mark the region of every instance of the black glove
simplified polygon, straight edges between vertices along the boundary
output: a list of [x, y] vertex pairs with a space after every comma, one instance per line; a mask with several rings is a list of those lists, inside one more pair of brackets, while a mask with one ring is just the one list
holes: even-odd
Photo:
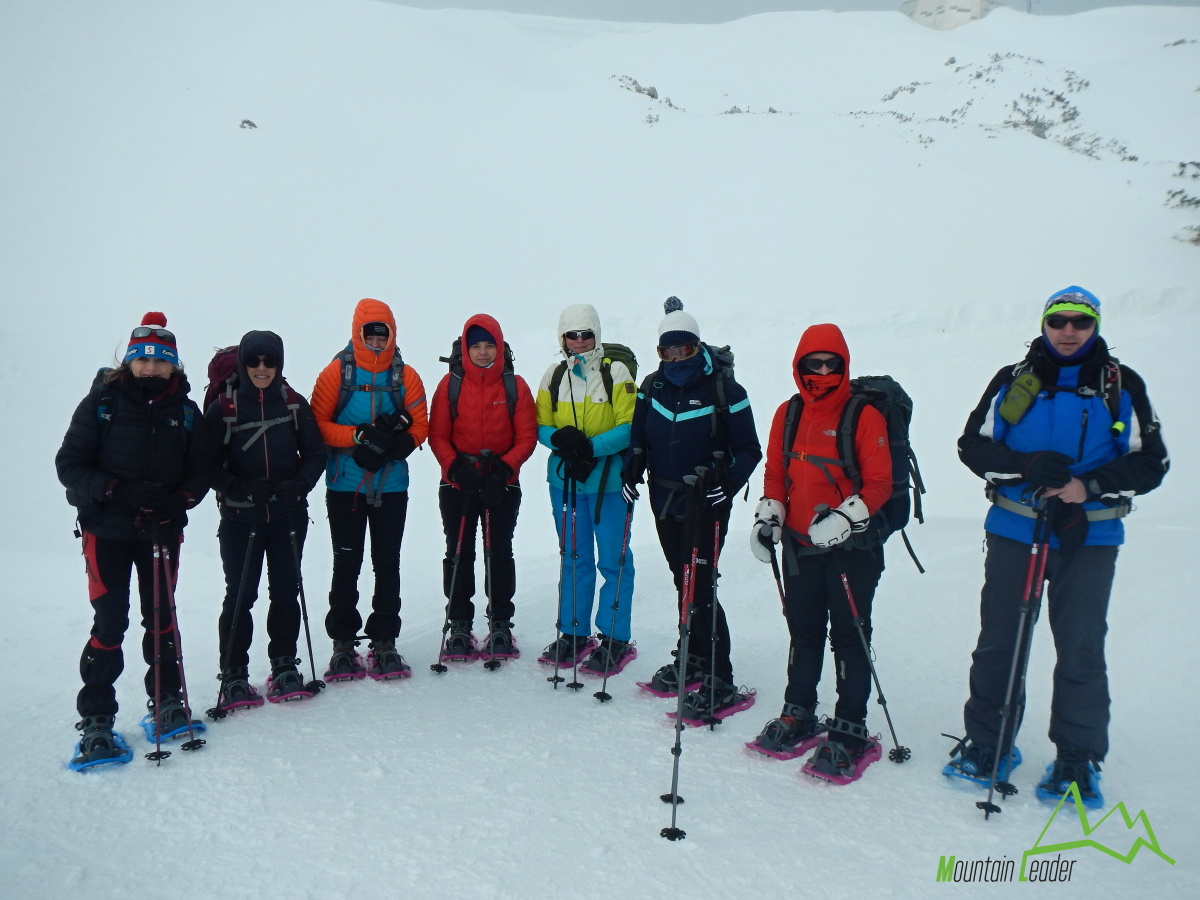
[[387, 458], [394, 461], [400, 461], [406, 459], [416, 448], [416, 441], [410, 434], [405, 431], [398, 431], [393, 434], [391, 447], [387, 454]]
[[553, 447], [564, 457], [589, 458], [593, 456], [591, 442], [581, 430], [573, 426], [565, 426], [556, 430], [551, 436], [550, 441]]
[[291, 479], [272, 486], [273, 498], [282, 505], [286, 507], [292, 507], [297, 505], [305, 499], [310, 490], [305, 483], [296, 479]]
[[465, 454], [458, 454], [448, 468], [447, 477], [449, 481], [463, 491], [469, 493], [473, 493], [479, 491], [483, 483], [483, 476], [476, 463], [475, 459]]
[[1059, 488], [1064, 486], [1073, 478], [1069, 468], [1073, 460], [1064, 454], [1054, 451], [1042, 451], [1024, 455], [1021, 474], [1030, 483], [1039, 487]]
[[374, 473], [383, 468], [386, 463], [393, 439], [393, 435], [369, 423], [362, 423], [355, 428], [354, 439], [357, 445], [353, 453], [353, 459], [364, 470]]
[[158, 483], [147, 481], [121, 482], [112, 490], [113, 498], [135, 509], [144, 510], [154, 509], [159, 504], [163, 502], [167, 492]]
[[398, 410], [390, 414], [385, 414], [378, 417], [375, 421], [375, 426], [381, 430], [387, 432], [405, 432], [412, 425], [412, 417], [404, 410]]
[[480, 490], [481, 502], [488, 507], [494, 507], [503, 502], [506, 494], [508, 480], [513, 474], [512, 468], [499, 457], [488, 457], [489, 465]]
[[1051, 504], [1047, 514], [1051, 516], [1051, 527], [1059, 542], [1060, 555], [1065, 559], [1085, 544], [1088, 535], [1089, 523], [1084, 507], [1080, 504], [1059, 501]]
[[151, 512], [152, 517], [164, 523], [180, 516], [194, 505], [194, 498], [190, 494], [181, 491], [164, 495], [161, 501], [157, 502]]

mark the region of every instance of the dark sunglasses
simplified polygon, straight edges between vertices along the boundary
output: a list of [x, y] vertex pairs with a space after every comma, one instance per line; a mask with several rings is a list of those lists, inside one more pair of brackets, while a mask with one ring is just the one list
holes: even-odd
[[665, 346], [658, 346], [657, 352], [660, 359], [664, 361], [679, 361], [688, 359], [695, 355], [699, 349], [699, 341], [694, 341], [688, 343]]
[[1086, 331], [1090, 330], [1096, 325], [1096, 318], [1087, 315], [1075, 316], [1070, 317], [1056, 314], [1046, 317], [1045, 322], [1046, 326], [1055, 330], [1060, 330], [1066, 328], [1068, 324], [1072, 325], [1076, 331]]
[[247, 368], [255, 368], [260, 366], [273, 369], [278, 368], [280, 363], [279, 358], [271, 355], [258, 355], [247, 360]]
[[800, 364], [803, 370], [809, 373], [816, 374], [825, 368], [830, 373], [838, 373], [842, 371], [843, 365], [843, 360], [837, 356], [830, 358], [819, 358], [811, 356], [805, 356], [800, 360]]
[[594, 331], [590, 330], [580, 330], [578, 331], [570, 331], [563, 333], [562, 338], [575, 341], [580, 341], [593, 339], [595, 336]]
[[136, 339], [140, 340], [153, 336], [157, 337], [174, 345], [176, 341], [175, 335], [170, 331], [165, 329], [145, 326], [139, 326], [132, 331], [131, 336], [131, 340]]

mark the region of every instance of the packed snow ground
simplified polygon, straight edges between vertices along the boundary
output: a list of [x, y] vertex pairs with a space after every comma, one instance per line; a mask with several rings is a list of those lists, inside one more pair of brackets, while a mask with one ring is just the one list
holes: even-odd
[[[80, 0], [10, 0], [0, 8], [0, 234], [3, 238], [0, 409], [8, 423], [0, 644], [3, 660], [0, 886], [5, 897], [429, 897], [460, 893], [499, 898], [619, 892], [631, 897], [925, 896], [942, 856], [1021, 858], [1050, 816], [1031, 788], [1053, 749], [1044, 735], [1053, 655], [1044, 628], [1037, 636], [1017, 795], [989, 822], [938, 772], [960, 723], [982, 566], [980, 485], [953, 453], [962, 422], [996, 368], [1019, 357], [1050, 291], [1079, 282], [1102, 296], [1110, 345], [1146, 378], [1174, 455], [1171, 475], [1130, 517], [1111, 608], [1112, 752], [1104, 770], [1107, 798], [1146, 813], [1172, 866], [1145, 850], [1130, 865], [1081, 849], [1071, 883], [1040, 888], [1099, 896], [1197, 897], [1198, 792], [1175, 763], [1200, 737], [1194, 713], [1197, 401], [1187, 370], [1200, 317], [1200, 249], [1194, 245], [1200, 133], [1200, 10], [1125, 7], [1051, 19], [998, 10], [976, 25], [936, 34], [895, 13], [778, 13], [712, 26], [594, 23], [483, 12], [425, 11], [362, 0], [89, 4]], [[927, 573], [919, 576], [897, 542], [875, 604], [875, 660], [908, 764], [877, 763], [858, 784], [834, 789], [741, 748], [781, 704], [787, 639], [770, 573], [746, 551], [752, 503], [736, 506], [720, 592], [731, 619], [737, 680], [758, 690], [758, 705], [711, 731], [687, 731], [681, 763], [683, 842], [664, 841], [673, 733], [662, 702], [632, 687], [669, 658], [675, 619], [671, 587], [645, 509], [635, 519], [637, 663], [609, 683], [612, 703], [550, 687], [532, 657], [552, 638], [558, 557], [539, 449], [522, 474], [527, 497], [518, 530], [518, 634], [527, 656], [493, 674], [476, 665], [430, 674], [443, 612], [433, 457], [414, 456], [401, 647], [417, 673], [407, 683], [336, 685], [311, 702], [255, 710], [211, 725], [203, 751], [81, 774], [68, 772], [78, 654], [90, 624], [81, 560], [51, 461], [74, 406], [147, 309], [165, 309], [196, 386], [211, 352], [252, 328], [274, 328], [287, 342], [286, 374], [303, 391], [347, 337], [354, 302], [369, 295], [393, 304], [406, 357], [432, 389], [445, 369], [437, 359], [474, 311], [498, 316], [531, 383], [553, 362], [556, 314], [567, 302], [594, 302], [610, 338], [632, 344], [648, 368], [663, 298], [679, 294], [711, 343], [732, 343], [762, 431], [793, 388], [787, 364], [805, 325], [834, 320], [847, 332], [855, 373], [892, 372], [916, 398], [915, 442], [926, 478], [928, 523], [910, 532]], [[221, 578], [211, 499], [188, 527], [178, 600], [193, 705], [212, 705]], [[322, 626], [331, 555], [318, 487], [304, 571], [318, 667], [329, 653]], [[132, 740], [142, 705], [138, 661], [119, 683], [120, 726]], [[266, 678], [263, 600], [251, 674]], [[1124, 827], [1105, 822], [1109, 844], [1125, 851]], [[890, 741], [879, 709], [869, 722]], [[1055, 837], [1080, 836], [1059, 820]]]

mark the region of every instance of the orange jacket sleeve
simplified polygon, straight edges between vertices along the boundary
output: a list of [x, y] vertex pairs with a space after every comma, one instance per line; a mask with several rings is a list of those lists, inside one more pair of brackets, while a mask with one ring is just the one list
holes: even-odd
[[403, 372], [405, 409], [412, 418], [412, 423], [407, 430], [414, 439], [418, 447], [428, 438], [429, 428], [428, 410], [423, 383], [418, 373], [410, 366], [406, 365]]
[[443, 480], [447, 480], [448, 467], [454, 460], [457, 454], [452, 441], [452, 432], [453, 422], [450, 415], [448, 390], [451, 375], [447, 374], [442, 379], [435, 390], [429, 410], [428, 425], [428, 439], [429, 445], [440, 466]]
[[513, 447], [502, 456], [502, 460], [513, 469], [513, 477], [509, 480], [514, 482], [518, 479], [521, 466], [527, 461], [532, 454], [537, 442], [537, 410], [531, 391], [523, 378], [517, 376], [515, 380], [517, 388], [517, 401], [513, 419]]
[[860, 495], [870, 513], [874, 515], [890, 497], [892, 492], [892, 476], [891, 453], [886, 422], [882, 414], [872, 406], [865, 404], [861, 414], [855, 436], [856, 459], [859, 467], [862, 484]]
[[785, 485], [786, 464], [783, 458], [782, 441], [788, 403], [784, 402], [777, 409], [772, 420], [768, 442], [766, 447], [763, 496], [780, 502], [787, 506], [789, 497]]
[[344, 448], [353, 446], [354, 425], [339, 425], [333, 420], [341, 384], [341, 371], [339, 362], [335, 358], [319, 374], [310, 399], [311, 406], [323, 439], [328, 446]]

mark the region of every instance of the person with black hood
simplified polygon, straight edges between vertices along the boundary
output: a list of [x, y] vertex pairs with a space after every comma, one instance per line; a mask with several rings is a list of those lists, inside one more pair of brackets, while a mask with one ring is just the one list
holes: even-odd
[[142, 723], [149, 737], [168, 738], [204, 726], [191, 718], [184, 698], [177, 649], [178, 630], [171, 614], [174, 604], [164, 595], [174, 590], [187, 512], [199, 503], [209, 488], [211, 465], [201, 412], [188, 397], [189, 385], [179, 359], [175, 335], [166, 329], [166, 316], [151, 311], [132, 332], [122, 364], [99, 372], [89, 393], [77, 407], [55, 460], [59, 481], [66, 487], [68, 503], [77, 508], [94, 622], [79, 663], [83, 686], [76, 699], [81, 738], [70, 767], [77, 770], [107, 763], [127, 762], [133, 754], [113, 725], [118, 708], [114, 685], [124, 666], [122, 644], [129, 622], [131, 572], [137, 570], [141, 617], [145, 635], [142, 643], [149, 714]]
[[[842, 331], [834, 324], [816, 324], [803, 331], [790, 365], [802, 405], [791, 446], [784, 447], [789, 401], [782, 402], [773, 417], [764, 476], [764, 495], [757, 508], [750, 546], [756, 557], [770, 563], [774, 544], [782, 545], [785, 614], [791, 638], [782, 715], [767, 722], [752, 748], [780, 759], [790, 759], [816, 747], [804, 771], [841, 784], [855, 779], [882, 754], [878, 740], [871, 737], [865, 725], [871, 686], [870, 662], [864, 643], [871, 639], [871, 613], [875, 591], [884, 569], [883, 545], [867, 534], [870, 519], [892, 496], [892, 467], [887, 425], [882, 414], [869, 404], [863, 406], [854, 429], [853, 451], [862, 486], [858, 490], [840, 455], [838, 437], [851, 396], [850, 355]], [[827, 638], [835, 660], [837, 702], [832, 716], [820, 723], [815, 711]]]
[[205, 413], [216, 468], [212, 477], [222, 517], [218, 532], [226, 589], [219, 625], [221, 688], [218, 707], [224, 710], [262, 706], [263, 698], [248, 680], [249, 650], [253, 634], [253, 611], [265, 557], [270, 599], [267, 623], [271, 672], [266, 684], [267, 699], [276, 702], [312, 697], [296, 665], [301, 613], [298, 597], [301, 575], [299, 568], [308, 522], [307, 496], [323, 473], [326, 455], [324, 442], [308, 401], [286, 383], [283, 373], [284, 347], [281, 337], [270, 331], [249, 331], [237, 348], [237, 367], [235, 375]]
[[725, 540], [734, 495], [743, 488], [763, 456], [746, 390], [733, 378], [731, 360], [701, 340], [699, 325], [673, 296], [666, 303], [658, 339], [659, 368], [644, 379], [637, 396], [627, 460], [622, 474], [624, 498], [631, 503], [639, 497], [638, 487], [649, 473], [649, 498], [662, 551], [671, 570], [682, 610], [684, 572], [695, 561], [692, 575], [693, 603], [687, 660], [680, 659], [681, 646], [672, 651], [677, 661], [661, 667], [644, 687], [659, 696], [677, 696], [679, 668], [684, 669], [684, 718], [690, 721], [725, 717], [752, 704], [754, 696], [735, 688], [727, 620], [715, 593], [717, 575], [712, 562]]
[[[989, 785], [995, 770], [1003, 781], [1022, 760], [1014, 742], [1021, 719], [1007, 723], [1001, 738], [1005, 695], [1017, 656], [1018, 621], [1026, 593], [1041, 594], [1030, 551], [1047, 536], [1033, 534], [1039, 515], [1049, 521], [1048, 552], [1043, 558], [1049, 621], [1057, 654], [1048, 733], [1057, 753], [1036, 791], [1039, 797], [1057, 800], [1075, 783], [1086, 806], [1102, 807], [1098, 767], [1109, 751], [1110, 698], [1104, 650], [1108, 608], [1119, 547], [1124, 542], [1124, 519], [1133, 497], [1155, 489], [1170, 465], [1159, 422], [1140, 376], [1111, 356], [1101, 331], [1100, 299], [1080, 286], [1070, 286], [1052, 295], [1043, 306], [1040, 335], [1032, 341], [1023, 362], [1003, 367], [992, 379], [957, 443], [961, 461], [988, 484], [985, 492], [993, 504], [985, 519], [986, 553], [980, 608], [981, 629], [970, 667], [970, 695], [963, 710], [966, 733], [943, 772]], [[1022, 711], [1025, 701], [1019, 690], [1011, 701]]]

